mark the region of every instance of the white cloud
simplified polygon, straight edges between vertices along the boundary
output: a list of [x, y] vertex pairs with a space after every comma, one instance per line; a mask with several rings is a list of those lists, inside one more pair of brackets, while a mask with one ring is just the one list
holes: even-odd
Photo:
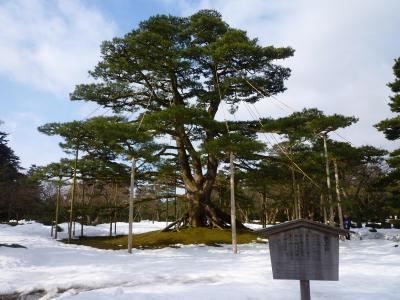
[[[372, 125], [391, 114], [388, 105], [390, 92], [385, 84], [393, 79], [392, 71], [393, 59], [400, 56], [400, 20], [397, 15], [400, 10], [400, 2], [396, 0], [376, 1], [372, 0], [334, 1], [294, 1], [238, 0], [230, 1], [218, 0], [197, 2], [182, 0], [177, 2], [183, 15], [188, 15], [200, 9], [213, 8], [221, 12], [225, 21], [232, 26], [245, 30], [253, 37], [258, 37], [262, 45], [291, 46], [296, 50], [294, 57], [285, 62], [292, 70], [292, 75], [287, 84], [288, 90], [277, 97], [297, 109], [308, 107], [317, 107], [329, 114], [336, 113], [360, 117], [359, 123], [340, 133], [358, 145], [367, 143], [394, 149], [395, 143], [387, 141]], [[278, 116], [289, 114], [291, 110], [283, 111], [270, 103], [275, 101], [270, 99], [256, 105], [263, 116]], [[248, 117], [249, 114], [245, 108], [241, 108], [238, 113], [239, 117]]]
[[64, 95], [72, 91], [75, 84], [88, 81], [87, 70], [91, 69], [99, 59], [99, 46], [102, 41], [114, 37], [116, 30], [116, 24], [105, 19], [99, 11], [84, 5], [78, 0], [47, 1], [41, 0], [17, 1], [3, 1], [0, 5], [0, 58], [0, 74], [22, 83], [30, 85], [38, 89]]

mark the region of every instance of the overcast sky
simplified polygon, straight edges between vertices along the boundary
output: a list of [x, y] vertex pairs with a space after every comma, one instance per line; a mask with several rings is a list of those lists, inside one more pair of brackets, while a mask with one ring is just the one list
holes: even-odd
[[[267, 99], [257, 104], [260, 115], [276, 117], [290, 114], [292, 109], [299, 110], [305, 107], [317, 107], [328, 114], [337, 113], [356, 116], [360, 119], [357, 124], [338, 133], [356, 145], [370, 144], [388, 149], [396, 148], [396, 143], [387, 141], [372, 125], [392, 115], [387, 104], [390, 91], [385, 85], [393, 79], [392, 68], [395, 58], [400, 56], [400, 0], [356, 0], [314, 1], [224, 0], [202, 1], [168, 0], [121, 0], [117, 1], [97, 0], [75, 0], [55, 1], [33, 0], [0, 0], [0, 119], [5, 122], [0, 129], [9, 133], [10, 145], [21, 159], [22, 165], [27, 168], [32, 164], [45, 164], [58, 159], [64, 155], [58, 146], [58, 138], [44, 136], [37, 132], [37, 127], [48, 122], [73, 120], [82, 118], [95, 109], [96, 105], [69, 101], [69, 94], [77, 83], [89, 82], [88, 72], [99, 60], [99, 46], [101, 42], [123, 34], [137, 27], [139, 22], [154, 14], [168, 14], [186, 16], [204, 8], [213, 8], [221, 12], [225, 21], [233, 27], [246, 30], [251, 37], [258, 37], [261, 45], [290, 46], [296, 50], [295, 55], [284, 63], [292, 69], [292, 77], [286, 82], [287, 91], [277, 96], [286, 106], [275, 100]], [[240, 109], [237, 118], [251, 118], [246, 109]]]

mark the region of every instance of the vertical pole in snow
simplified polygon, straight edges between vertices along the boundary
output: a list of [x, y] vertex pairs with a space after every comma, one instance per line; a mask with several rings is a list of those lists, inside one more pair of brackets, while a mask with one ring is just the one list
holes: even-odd
[[166, 198], [166, 226], [168, 226], [168, 220], [169, 206], [169, 198]]
[[326, 169], [326, 176], [328, 193], [328, 197], [329, 213], [330, 214], [329, 218], [329, 222], [331, 226], [334, 226], [334, 215], [332, 203], [331, 186], [330, 177], [329, 160], [328, 156], [327, 143], [326, 138], [327, 138], [326, 134], [323, 135], [324, 150]]
[[176, 222], [178, 220], [177, 211], [177, 197], [176, 192], [177, 194], [176, 180], [175, 183], [175, 194], [174, 209], [174, 218]]
[[117, 198], [118, 188], [118, 184], [116, 181], [115, 188], [114, 207], [114, 235], [116, 235], [116, 231], [117, 215]]
[[55, 231], [54, 238], [57, 239], [58, 235], [57, 227], [58, 227], [59, 208], [59, 204], [61, 195], [61, 180], [62, 178], [60, 174], [59, 178], [57, 194], [56, 207], [55, 224]]
[[236, 254], [237, 252], [237, 246], [236, 225], [236, 216], [235, 201], [234, 180], [234, 163], [233, 165], [234, 156], [232, 152], [230, 154], [230, 180], [231, 200], [231, 221], [232, 241], [232, 245], [233, 253]]
[[72, 193], [70, 211], [69, 229], [68, 236], [68, 243], [70, 244], [72, 236], [73, 217], [73, 211], [75, 198], [76, 180], [77, 167], [77, 163], [79, 152], [79, 147], [77, 146], [75, 155], [74, 166], [74, 171], [73, 180]]
[[339, 179], [337, 163], [336, 159], [333, 159], [334, 168], [335, 176], [335, 181], [337, 198], [338, 212], [338, 216], [340, 224], [340, 228], [343, 229], [344, 229], [343, 219], [341, 203], [340, 188], [339, 183]]
[[[85, 204], [85, 185], [84, 180], [82, 175], [82, 208]], [[83, 237], [84, 233], [84, 214], [82, 211], [81, 218], [81, 231], [80, 236]]]
[[131, 161], [132, 165], [131, 166], [131, 181], [130, 188], [129, 207], [129, 223], [128, 242], [128, 253], [132, 253], [132, 232], [133, 212], [133, 206], [135, 194], [134, 196], [135, 175], [136, 162], [134, 156], [132, 156]]

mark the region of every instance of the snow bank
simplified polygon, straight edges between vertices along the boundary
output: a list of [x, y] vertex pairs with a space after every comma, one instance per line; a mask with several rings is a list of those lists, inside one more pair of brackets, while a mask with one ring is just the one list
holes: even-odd
[[352, 229], [352, 230], [356, 232], [356, 233], [352, 235], [353, 238], [360, 239], [383, 239], [392, 241], [396, 242], [400, 242], [400, 229], [376, 229], [376, 232], [370, 232], [371, 228], [365, 227], [364, 228]]
[[[15, 243], [23, 245], [28, 249], [0, 247], [0, 294], [25, 293], [41, 290], [45, 291], [42, 299], [174, 299], [202, 300], [207, 299], [260, 299], [283, 300], [299, 298], [299, 285], [297, 281], [273, 280], [271, 270], [268, 246], [264, 244], [255, 244], [239, 245], [239, 255], [232, 255], [229, 245], [218, 248], [202, 246], [187, 246], [177, 249], [168, 248], [153, 250], [135, 250], [131, 256], [124, 250], [115, 251], [95, 249], [83, 246], [62, 244], [49, 237], [50, 227], [33, 222], [17, 226], [0, 225], [0, 243]], [[340, 282], [311, 282], [312, 300], [333, 299], [350, 300], [400, 299], [398, 292], [398, 284], [400, 276], [400, 247], [393, 247], [397, 244], [391, 240], [379, 239], [348, 240], [340, 243]], [[153, 223], [148, 221], [133, 225], [137, 233], [164, 227], [165, 223]], [[86, 228], [87, 234], [108, 235], [108, 223], [90, 228]], [[118, 233], [125, 233], [128, 227], [122, 223], [117, 226]], [[392, 230], [391, 236], [396, 236], [400, 231]]]

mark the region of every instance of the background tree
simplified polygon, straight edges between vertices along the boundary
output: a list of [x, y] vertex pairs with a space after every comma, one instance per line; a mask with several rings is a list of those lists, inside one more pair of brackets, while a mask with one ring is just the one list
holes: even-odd
[[331, 184], [331, 180], [330, 176], [331, 170], [327, 144], [328, 137], [330, 132], [333, 132], [340, 128], [345, 128], [358, 121], [357, 117], [351, 116], [349, 117], [337, 114], [329, 115], [324, 115], [323, 112], [316, 109], [313, 109], [315, 116], [308, 124], [308, 129], [312, 132], [318, 137], [322, 138], [325, 160], [326, 174], [327, 190], [329, 213], [329, 223], [334, 227], [334, 203], [332, 197]]
[[[315, 109], [304, 109], [300, 112], [295, 112], [288, 116], [276, 119], [266, 118], [268, 119], [263, 119], [263, 130], [266, 132], [270, 132], [278, 134], [282, 136], [286, 139], [286, 143], [278, 144], [278, 151], [280, 146], [287, 155], [281, 155], [282, 160], [287, 162], [287, 167], [291, 170], [292, 188], [294, 217], [297, 219], [302, 217], [301, 211], [300, 194], [296, 178], [296, 174], [300, 171], [296, 165], [299, 161], [294, 159], [294, 152], [302, 149], [301, 144], [313, 137], [313, 132], [309, 130], [307, 124], [318, 116], [319, 111]], [[301, 177], [305, 175], [300, 172], [301, 173], [297, 175]]]
[[[128, 158], [132, 161], [131, 172], [131, 181], [129, 207], [129, 220], [128, 251], [131, 252], [132, 246], [132, 231], [135, 179], [138, 158], [144, 162], [155, 159], [154, 152], [159, 149], [159, 145], [152, 144], [152, 136], [143, 131], [138, 130], [142, 122], [131, 122], [122, 117], [115, 116], [113, 117], [97, 117], [82, 121], [78, 121], [63, 123], [51, 123], [43, 125], [38, 130], [49, 135], [61, 135], [66, 141], [60, 145], [68, 152], [71, 148], [75, 149], [75, 153], [74, 175], [72, 188], [71, 209], [71, 213], [69, 231], [69, 242], [71, 238], [71, 231], [73, 219], [73, 211], [78, 164], [77, 163], [79, 149], [87, 154], [82, 159], [83, 162], [90, 160], [94, 162], [94, 166], [98, 168], [96, 172], [106, 176], [109, 172], [110, 167], [115, 173], [117, 164], [116, 159], [124, 159]], [[110, 234], [112, 234], [112, 215], [116, 215], [110, 206], [109, 210]], [[81, 177], [86, 176], [81, 167]], [[110, 174], [110, 180], [113, 175]]]
[[[382, 121], [375, 125], [378, 130], [383, 132], [388, 140], [400, 140], [400, 57], [395, 59], [395, 63], [393, 67], [394, 78], [395, 77], [394, 81], [388, 84], [388, 86], [395, 95], [390, 96], [390, 100], [389, 105], [392, 112], [396, 114], [396, 116]], [[390, 173], [388, 174], [387, 183], [390, 183], [393, 192], [400, 192], [400, 148], [390, 153], [390, 157], [387, 161], [389, 165], [392, 169]]]
[[40, 198], [40, 188], [38, 183], [31, 175], [31, 170], [28, 170], [27, 174], [22, 173], [23, 169], [21, 168], [19, 158], [15, 154], [13, 150], [8, 146], [7, 133], [0, 131], [0, 220], [7, 221], [13, 219], [20, 220], [18, 219], [33, 217], [38, 211], [41, 205]]

